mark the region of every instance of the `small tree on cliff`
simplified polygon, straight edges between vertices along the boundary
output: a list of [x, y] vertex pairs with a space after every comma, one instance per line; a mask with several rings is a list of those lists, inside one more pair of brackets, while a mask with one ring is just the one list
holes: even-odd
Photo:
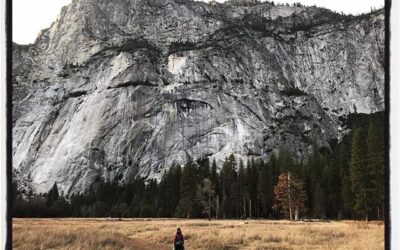
[[299, 213], [303, 213], [308, 210], [305, 204], [307, 199], [307, 195], [304, 189], [304, 183], [300, 180], [299, 180], [289, 172], [287, 173], [282, 173], [279, 177], [278, 184], [274, 187], [274, 191], [276, 202], [275, 207], [281, 207], [282, 211], [285, 215], [286, 218], [293, 219], [294, 214], [297, 221]]

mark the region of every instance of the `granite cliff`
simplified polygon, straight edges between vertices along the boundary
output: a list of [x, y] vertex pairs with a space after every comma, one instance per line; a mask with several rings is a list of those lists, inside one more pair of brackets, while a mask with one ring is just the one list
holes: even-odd
[[65, 194], [84, 191], [98, 175], [110, 181], [116, 178], [125, 183], [138, 175], [156, 178], [174, 162], [183, 163], [188, 159], [214, 158], [219, 162], [232, 153], [245, 160], [249, 157], [266, 159], [283, 148], [290, 150], [297, 158], [303, 158], [310, 150], [312, 145], [329, 148], [332, 141], [340, 139], [348, 129], [342, 123], [343, 118], [352, 113], [372, 113], [384, 110], [384, 14], [382, 10], [360, 16], [345, 16], [317, 7], [274, 5], [268, 2], [259, 4], [211, 3], [175, 0], [74, 0], [70, 5], [63, 8], [58, 18], [49, 28], [42, 31], [33, 45], [13, 45], [13, 163], [14, 177], [24, 185], [31, 185], [35, 193], [47, 192], [55, 181]]

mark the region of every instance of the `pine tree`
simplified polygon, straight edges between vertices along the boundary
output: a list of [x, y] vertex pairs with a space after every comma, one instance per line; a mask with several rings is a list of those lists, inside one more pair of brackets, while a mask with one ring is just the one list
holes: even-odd
[[216, 204], [215, 200], [216, 196], [215, 192], [213, 188], [211, 180], [207, 178], [206, 177], [198, 187], [197, 192], [197, 198], [202, 208], [203, 215], [205, 213], [210, 220], [212, 216], [212, 210], [213, 212], [216, 208]]
[[54, 183], [53, 187], [50, 189], [47, 195], [46, 203], [46, 207], [48, 207], [49, 208], [54, 202], [58, 200], [59, 196], [58, 187], [57, 188], [57, 183]]
[[218, 169], [215, 158], [214, 158], [211, 166], [210, 175], [210, 179], [212, 183], [214, 191], [215, 191], [216, 197], [215, 201], [216, 205], [216, 210], [215, 217], [218, 218], [219, 218], [220, 212], [220, 208], [219, 204], [220, 200], [219, 200], [221, 195], [220, 190], [220, 177], [218, 173]]
[[193, 161], [189, 160], [185, 165], [182, 171], [180, 186], [180, 201], [177, 210], [180, 210], [186, 218], [190, 218], [194, 215], [195, 211], [196, 202], [197, 178], [196, 168]]
[[286, 218], [293, 219], [293, 215], [297, 220], [299, 213], [305, 213], [307, 210], [305, 203], [307, 199], [307, 195], [304, 189], [304, 183], [289, 173], [284, 173], [279, 176], [279, 180], [277, 184], [274, 188], [275, 199], [277, 203], [274, 207], [278, 206], [282, 208], [282, 212], [284, 213]]
[[246, 171], [242, 160], [240, 160], [238, 175], [239, 187], [240, 197], [241, 211], [241, 216], [242, 218], [246, 218], [247, 216], [246, 208], [247, 204], [247, 195], [248, 197], [247, 190], [247, 182]]
[[357, 128], [354, 133], [352, 141], [351, 154], [350, 173], [352, 184], [352, 191], [354, 195], [354, 210], [358, 215], [363, 216], [368, 221], [368, 214], [370, 210], [368, 198], [368, 179], [367, 156], [365, 138], [363, 132], [361, 128]]
[[[308, 199], [306, 205], [308, 207], [313, 208], [314, 202], [314, 195], [316, 183], [319, 181], [322, 175], [322, 171], [324, 167], [326, 164], [326, 157], [322, 154], [321, 154], [318, 149], [314, 144], [313, 148], [312, 153], [308, 158], [304, 166], [304, 168], [303, 172], [304, 172], [306, 176], [306, 180], [305, 184], [307, 193], [308, 195]], [[314, 211], [311, 211], [311, 214], [314, 214]]]
[[259, 162], [256, 162], [252, 157], [250, 165], [251, 166], [247, 166], [246, 172], [247, 182], [246, 187], [247, 185], [247, 192], [249, 196], [249, 202], [248, 200], [249, 206], [249, 217], [258, 216], [257, 211], [258, 213], [258, 205], [257, 207], [258, 196], [257, 189], [259, 177], [258, 179], [258, 166], [263, 163]]
[[372, 199], [371, 204], [376, 210], [377, 215], [377, 219], [381, 219], [384, 205], [384, 135], [383, 126], [379, 127], [376, 121], [372, 121], [369, 125], [367, 144], [368, 146], [368, 160], [367, 164], [369, 177], [368, 178], [370, 186], [369, 195]]
[[222, 168], [221, 175], [222, 202], [221, 207], [222, 212], [224, 218], [230, 218], [234, 217], [237, 204], [234, 199], [236, 198], [235, 191], [237, 183], [236, 162], [234, 155], [230, 155], [225, 161]]
[[205, 158], [198, 161], [199, 167], [198, 171], [199, 173], [199, 179], [202, 180], [206, 178], [209, 178], [210, 172], [210, 167], [209, 158]]
[[339, 171], [335, 164], [333, 159], [327, 163], [323, 169], [321, 179], [320, 177], [321, 182], [320, 183], [322, 187], [324, 200], [323, 204], [324, 208], [325, 216], [331, 218], [337, 218], [339, 212], [340, 194], [341, 193], [337, 191], [340, 190], [340, 180]]
[[276, 156], [274, 155], [276, 154], [272, 154], [268, 162], [268, 165], [271, 170], [271, 173], [272, 183], [276, 183], [278, 180], [279, 175], [281, 171], [280, 171]]
[[349, 140], [343, 140], [339, 147], [338, 164], [338, 168], [340, 173], [341, 185], [340, 192], [342, 203], [341, 208], [342, 206], [342, 213], [345, 218], [353, 218], [353, 206], [354, 196], [352, 191], [350, 173], [349, 175], [350, 153]]
[[[278, 182], [279, 178], [280, 170], [278, 163], [277, 158], [274, 153], [273, 155], [272, 153], [271, 157], [268, 162], [268, 165], [271, 170], [271, 191], [270, 191], [272, 195], [271, 203], [273, 204], [274, 202], [274, 184]], [[273, 209], [278, 207], [274, 206], [276, 207], [273, 206], [272, 211], [275, 218], [277, 218], [277, 217], [279, 213], [277, 213], [277, 209]]]
[[213, 185], [214, 190], [217, 195], [219, 192], [219, 182], [218, 169], [215, 158], [214, 158], [211, 166], [210, 173], [210, 179]]
[[294, 163], [292, 159], [288, 150], [284, 149], [281, 149], [279, 153], [277, 163], [279, 167], [282, 172], [289, 172], [293, 170], [294, 168]]
[[[140, 204], [140, 216], [143, 217], [154, 217], [156, 214], [156, 209], [158, 188], [157, 181], [154, 179], [150, 179], [146, 185], [145, 188], [144, 192], [144, 196]], [[123, 205], [120, 209], [122, 213], [120, 214], [124, 215], [124, 210], [127, 210], [125, 204], [124, 206], [125, 202], [120, 204]]]
[[176, 208], [179, 202], [180, 198], [180, 182], [182, 171], [180, 166], [175, 164], [170, 167], [170, 169], [164, 173], [162, 177], [159, 185], [159, 189], [158, 200], [159, 204], [158, 215], [162, 217], [170, 217], [174, 216]]
[[257, 186], [260, 201], [263, 209], [263, 213], [265, 217], [269, 217], [269, 211], [273, 204], [272, 205], [273, 197], [273, 190], [272, 175], [270, 166], [267, 164], [263, 164], [260, 171], [258, 183], [258, 188]]
[[313, 204], [313, 213], [315, 218], [321, 218], [319, 219], [325, 218], [324, 198], [324, 193], [319, 181], [318, 181], [315, 186], [315, 189], [313, 197], [314, 197]]

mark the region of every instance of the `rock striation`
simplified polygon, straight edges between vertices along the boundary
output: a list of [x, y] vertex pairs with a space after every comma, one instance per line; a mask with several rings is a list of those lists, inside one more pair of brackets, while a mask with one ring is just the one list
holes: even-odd
[[341, 138], [348, 131], [341, 119], [352, 113], [371, 113], [384, 110], [384, 15], [383, 10], [360, 16], [345, 16], [317, 7], [275, 5], [268, 3], [251, 4], [228, 2], [223, 4], [176, 0], [74, 0], [70, 5], [63, 8], [57, 20], [40, 34], [33, 45], [13, 45], [13, 163], [14, 177], [23, 185], [30, 185], [35, 193], [47, 192], [56, 181], [63, 194], [85, 191], [98, 176], [111, 180], [126, 182], [139, 175], [155, 179], [174, 162], [183, 164], [190, 156], [194, 159], [213, 158], [220, 162], [231, 153], [244, 160], [250, 157], [267, 159], [282, 148], [288, 149], [298, 158], [305, 157], [313, 145], [330, 148], [330, 142]]

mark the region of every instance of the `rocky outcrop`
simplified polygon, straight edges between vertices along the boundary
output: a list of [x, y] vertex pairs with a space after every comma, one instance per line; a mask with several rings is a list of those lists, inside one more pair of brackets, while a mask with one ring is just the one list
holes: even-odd
[[56, 182], [65, 194], [84, 191], [98, 175], [108, 180], [117, 179], [125, 183], [138, 175], [156, 178], [174, 162], [183, 163], [190, 157], [197, 159], [208, 157], [221, 161], [231, 152], [244, 160], [250, 157], [266, 159], [283, 148], [288, 148], [298, 159], [307, 154], [313, 144], [329, 148], [329, 142], [340, 138], [348, 130], [340, 123], [340, 118], [351, 113], [371, 113], [384, 110], [384, 70], [383, 59], [384, 37], [384, 11], [356, 17], [343, 16], [317, 7], [292, 7], [263, 3], [250, 6], [171, 0], [75, 0], [68, 6], [63, 8], [59, 17], [50, 28], [42, 31], [34, 44], [26, 46], [13, 45], [13, 167], [16, 179], [22, 183], [31, 185], [35, 192], [45, 192]]

